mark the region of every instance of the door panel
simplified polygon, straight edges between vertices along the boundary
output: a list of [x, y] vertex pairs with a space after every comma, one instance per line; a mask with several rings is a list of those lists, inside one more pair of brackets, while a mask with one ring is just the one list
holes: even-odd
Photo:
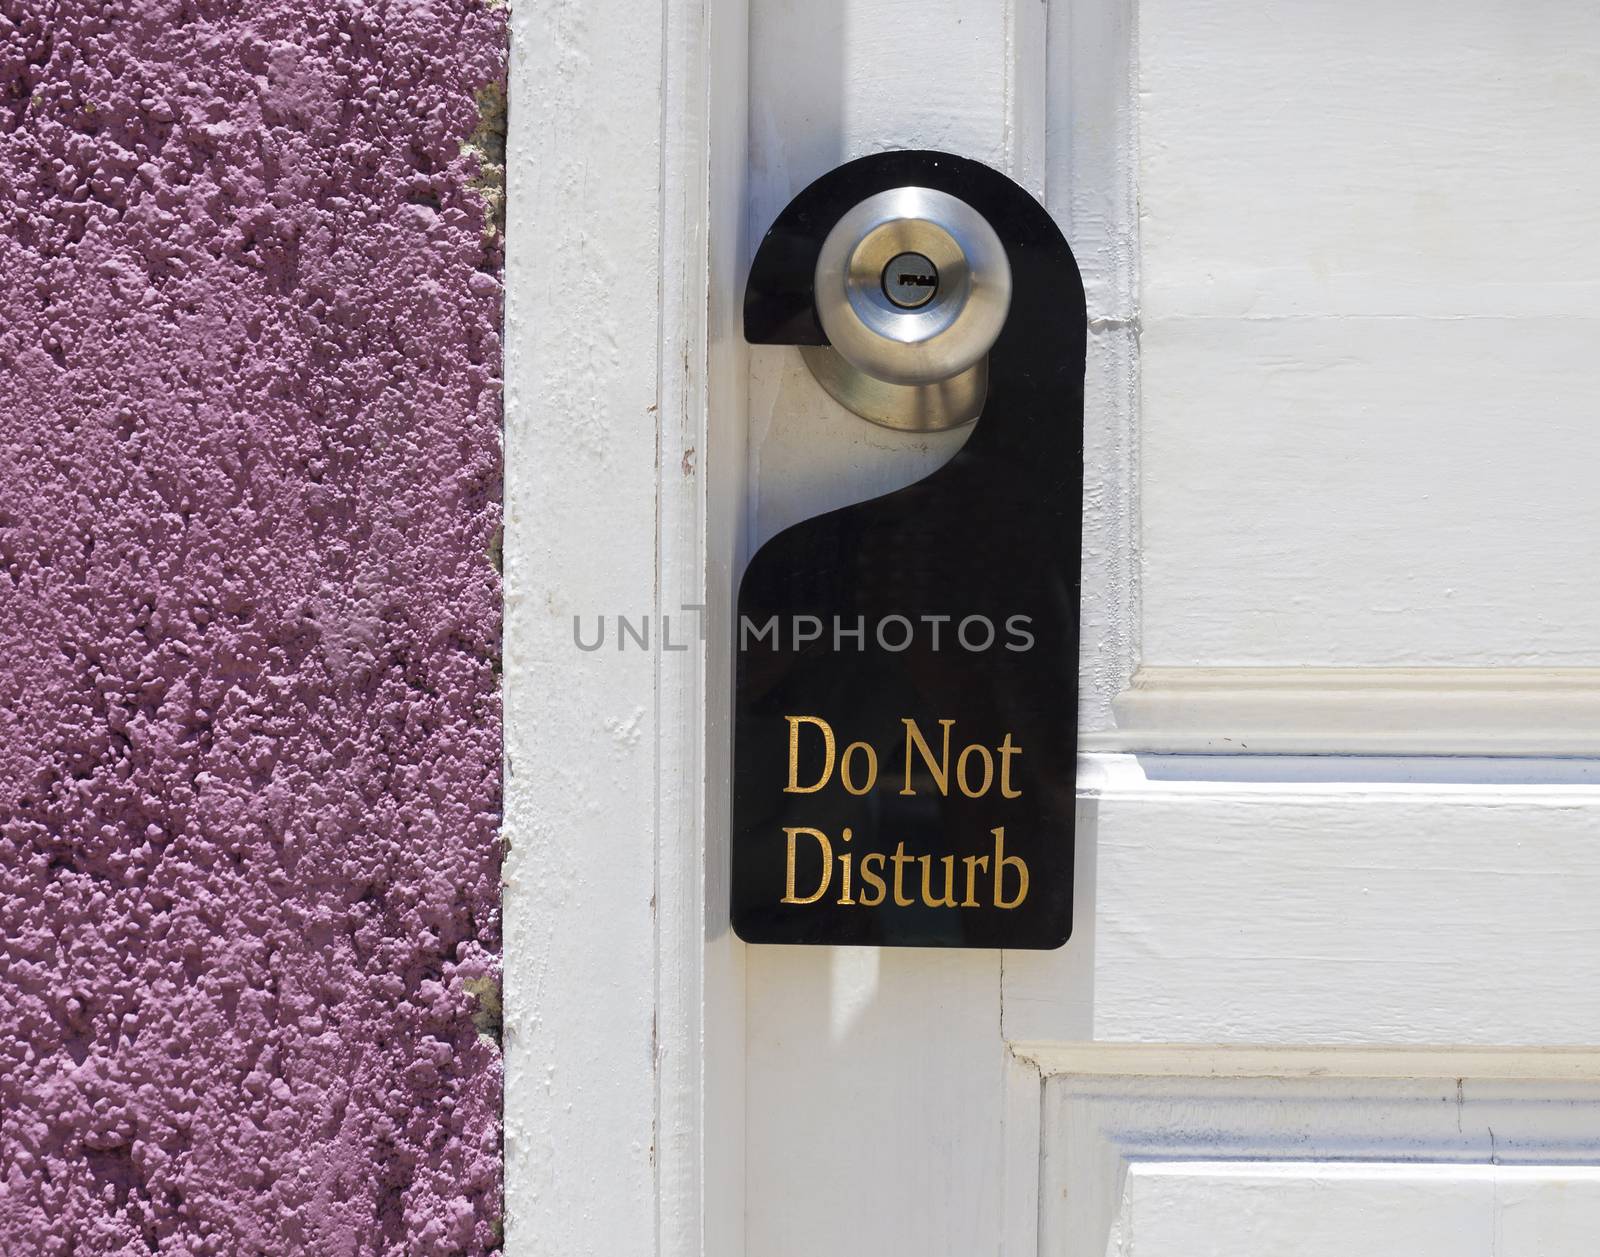
[[1168, 760], [1125, 758], [1110, 768], [1099, 764], [1080, 808], [1080, 835], [1096, 854], [1080, 864], [1078, 933], [1063, 952], [1005, 956], [1005, 1034], [1011, 1042], [1086, 1039], [1151, 1043], [1558, 1045], [1600, 1043], [1600, 991], [1580, 979], [1585, 957], [1600, 954], [1600, 850], [1594, 842], [1600, 820], [1593, 785], [1433, 785], [1293, 781], [1217, 782], [1149, 779]]
[[1550, 0], [1521, 10], [1493, 0], [1406, 0], [1364, 12], [1359, 23], [1339, 0], [1295, 0], [1293, 4], [1224, 0], [1199, 8], [1182, 0], [1141, 0], [1139, 14], [1141, 248], [1144, 314], [1150, 322], [1183, 317], [1256, 318], [1372, 316], [1403, 318], [1595, 316], [1600, 297], [1600, 236], [1595, 235], [1594, 173], [1574, 157], [1600, 144], [1600, 85], [1592, 54], [1600, 39], [1600, 12], [1579, 0]]
[[[1600, 1173], [1592, 1163], [1600, 1141], [1600, 1083], [1472, 1075], [1547, 1067], [1552, 1076], [1566, 1072], [1559, 1057], [1330, 1052], [1299, 1060], [1294, 1053], [1158, 1052], [1103, 1048], [1045, 1064], [1040, 1250], [1066, 1257], [1180, 1257], [1362, 1254], [1575, 1257], [1590, 1253], [1600, 1220]], [[1265, 1069], [1279, 1071], [1280, 1077], [1225, 1076]], [[1574, 1072], [1593, 1071], [1592, 1053], [1573, 1065]], [[1419, 1077], [1365, 1077], [1386, 1071], [1418, 1073]], [[1211, 1078], [1167, 1070], [1215, 1071]], [[1054, 1066], [1081, 1071], [1051, 1075]]]
[[[1139, 6], [1140, 679], [1103, 745], [1135, 750], [1584, 753], [1600, 751], [1600, 721], [1591, 697], [1600, 656], [1600, 605], [1580, 560], [1600, 546], [1600, 501], [1588, 472], [1596, 460], [1600, 359], [1587, 350], [1600, 326], [1600, 175], [1577, 156], [1600, 142], [1599, 10], [1575, 0], [1515, 11], [1493, 0], [1404, 0], [1355, 21], [1337, 0], [1278, 5], [1150, 0]], [[1220, 669], [1340, 668], [1302, 684], [1309, 705], [1346, 712], [1349, 725], [1318, 746], [1300, 730], [1286, 739], [1252, 715], [1261, 686], [1283, 678]], [[1392, 669], [1490, 669], [1503, 703], [1485, 712], [1470, 672], [1395, 681]], [[1195, 697], [1205, 669], [1219, 670], [1201, 718], [1173, 712]], [[1453, 731], [1431, 716], [1441, 706], [1461, 709]], [[1495, 718], [1535, 706], [1539, 720]]]
[[1130, 1165], [1114, 1233], [1128, 1257], [1274, 1257], [1289, 1250], [1301, 1257], [1493, 1257], [1581, 1257], [1600, 1228], [1600, 1172], [1593, 1167], [1515, 1167], [1368, 1162], [1362, 1163], [1289, 1161], [1264, 1165], [1227, 1162], [1153, 1162]]
[[1600, 663], [1600, 601], [1574, 553], [1600, 544], [1600, 503], [1591, 474], [1600, 459], [1600, 433], [1591, 399], [1600, 395], [1599, 318], [1497, 317], [1162, 318], [1147, 323], [1142, 339], [1142, 663], [1149, 667], [1321, 665], [1354, 668], [1466, 666], [1591, 668]]

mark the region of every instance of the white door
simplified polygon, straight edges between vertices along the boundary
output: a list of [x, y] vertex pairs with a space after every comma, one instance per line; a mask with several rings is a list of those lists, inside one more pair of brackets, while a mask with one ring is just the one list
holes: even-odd
[[[872, 1255], [1590, 1257], [1600, 1243], [1600, 588], [1600, 165], [1600, 10], [1586, 0], [1405, 0], [1356, 8], [1336, 0], [994, 0], [545, 0], [516, 6], [510, 152], [507, 485], [507, 1247], [514, 1254]], [[789, 523], [920, 478], [963, 438], [897, 436], [829, 402], [791, 348], [745, 349], [736, 314], [753, 242], [794, 193], [843, 159], [901, 146], [942, 148], [989, 162], [1041, 196], [1077, 253], [1090, 301], [1076, 934], [1058, 953], [744, 948], [726, 930], [729, 634], [734, 581], [753, 547]], [[572, 619], [651, 619], [651, 648], [578, 649]]]

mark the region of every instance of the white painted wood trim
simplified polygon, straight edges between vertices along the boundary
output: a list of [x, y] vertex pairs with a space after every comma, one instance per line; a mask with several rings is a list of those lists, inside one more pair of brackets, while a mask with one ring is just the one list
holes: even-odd
[[[743, 357], [736, 326], [743, 194], [745, 15], [744, 0], [543, 0], [515, 9], [508, 145], [505, 619], [505, 1004], [507, 1253], [729, 1257], [742, 1250], [743, 954], [726, 927], [727, 633], [743, 486]], [[599, 653], [577, 650], [573, 616], [609, 618], [613, 637]], [[614, 618], [649, 618], [651, 649], [618, 649]]]
[[1079, 867], [1091, 897], [1060, 953], [1006, 954], [1005, 1022], [1008, 1040], [1168, 1044], [1555, 1047], [1600, 1044], [1600, 1007], [1582, 961], [1600, 936], [1592, 906], [1600, 867], [1594, 842], [1600, 798], [1588, 761], [1398, 759], [1216, 755], [1203, 757], [1087, 756], [1080, 762], [1080, 842], [1094, 857]]
[[1089, 325], [1085, 382], [1080, 635], [1079, 721], [1085, 731], [1113, 728], [1112, 701], [1128, 684], [1139, 657], [1141, 613], [1139, 549], [1139, 213], [1136, 184], [1139, 157], [1136, 82], [1137, 7], [1132, 0], [1095, 0], [1054, 7], [1047, 22], [1048, 74], [1052, 117], [1071, 121], [1048, 129], [1045, 203], [1066, 234], [1083, 276]]
[[1044, 0], [1008, 0], [1004, 7], [1006, 62], [1004, 113], [1004, 157], [1007, 174], [1041, 201], [1046, 195], [1048, 168], [1047, 131], [1048, 107], [1048, 8]]
[[657, 1005], [658, 1247], [661, 1257], [730, 1257], [743, 1251], [744, 952], [728, 925], [731, 636], [715, 628], [731, 622], [743, 494], [745, 377], [739, 295], [742, 291], [743, 162], [745, 123], [746, 10], [744, 0], [667, 2], [663, 46], [661, 305], [657, 429], [657, 606], [664, 617], [698, 605], [705, 632], [690, 651], [658, 653], [657, 757]]
[[1589, 1047], [1491, 1048], [1471, 1047], [1407, 1048], [1288, 1046], [1216, 1046], [1098, 1043], [1074, 1044], [1047, 1042], [1011, 1044], [1015, 1057], [1032, 1065], [1042, 1078], [1066, 1075], [1083, 1077], [1429, 1079], [1471, 1078], [1505, 1080], [1600, 1081], [1600, 1049]]
[[[1547, 1146], [1557, 1161], [1585, 1157], [1570, 1136], [1586, 1126], [1600, 1078], [1600, 1051], [1593, 1048], [1461, 1048], [1273, 1047], [1041, 1042], [1012, 1044], [1008, 1081], [1005, 1159], [1008, 1208], [1028, 1213], [1008, 1216], [1002, 1253], [1084, 1255], [1121, 1252], [1113, 1218], [1131, 1165], [1192, 1165], [1209, 1155], [1263, 1173], [1314, 1148], [1332, 1166], [1351, 1158], [1371, 1164], [1385, 1131], [1416, 1135], [1403, 1156], [1445, 1163], [1496, 1155], [1491, 1129], [1498, 1127], [1523, 1159], [1538, 1161]], [[1441, 1131], [1413, 1127], [1413, 1106], [1420, 1089], [1455, 1100]], [[1031, 1101], [1038, 1116], [1032, 1124], [1014, 1118]], [[1029, 1182], [1019, 1168], [1026, 1162], [1034, 1172]]]
[[1509, 755], [1600, 756], [1600, 668], [1297, 668], [1143, 667], [1114, 702], [1115, 730], [1085, 734], [1084, 750], [1189, 753], [1291, 753], [1373, 755]]
[[[1542, 1175], [1560, 1178], [1562, 1166], [1593, 1166], [1596, 1157], [1595, 1120], [1600, 1094], [1594, 1080], [1475, 1078], [1470, 1076], [1384, 1077], [1363, 1076], [1258, 1077], [1049, 1075], [1043, 1085], [1040, 1250], [1062, 1257], [1095, 1257], [1138, 1250], [1129, 1231], [1126, 1190], [1131, 1173], [1188, 1167], [1203, 1175], [1206, 1162], [1233, 1164], [1239, 1172], [1292, 1173], [1295, 1165], [1427, 1166], [1442, 1178], [1520, 1165]], [[1564, 1244], [1551, 1252], [1580, 1251]]]
[[1040, 1195], [1041, 1113], [1043, 1097], [1043, 1075], [1037, 1060], [1008, 1050], [1002, 1083], [1004, 1112], [1002, 1142], [1002, 1171], [1000, 1257], [1038, 1257]]

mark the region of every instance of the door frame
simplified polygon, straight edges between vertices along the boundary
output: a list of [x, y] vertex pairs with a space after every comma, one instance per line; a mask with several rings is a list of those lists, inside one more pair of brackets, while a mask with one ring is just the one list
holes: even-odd
[[[743, 465], [743, 353], [736, 304], [743, 256], [745, 13], [744, 0], [536, 0], [513, 9], [509, 115], [505, 349], [505, 749], [504, 984], [506, 1247], [513, 1254], [735, 1254], [743, 1248], [743, 966], [726, 921], [728, 635], [694, 632], [697, 607], [708, 624], [728, 619], [739, 544]], [[584, 651], [574, 645], [573, 616], [646, 621], [651, 647]]]

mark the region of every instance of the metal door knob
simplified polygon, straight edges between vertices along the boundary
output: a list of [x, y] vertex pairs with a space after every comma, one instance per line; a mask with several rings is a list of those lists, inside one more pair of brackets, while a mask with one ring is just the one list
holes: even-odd
[[1006, 252], [993, 228], [975, 209], [950, 194], [923, 187], [900, 187], [879, 193], [855, 205], [837, 221], [821, 245], [813, 284], [817, 314], [831, 347], [803, 347], [804, 358], [826, 390], [851, 410], [885, 426], [922, 431], [956, 427], [978, 417], [987, 387], [986, 355], [1003, 328], [1010, 304], [1012, 280]]

